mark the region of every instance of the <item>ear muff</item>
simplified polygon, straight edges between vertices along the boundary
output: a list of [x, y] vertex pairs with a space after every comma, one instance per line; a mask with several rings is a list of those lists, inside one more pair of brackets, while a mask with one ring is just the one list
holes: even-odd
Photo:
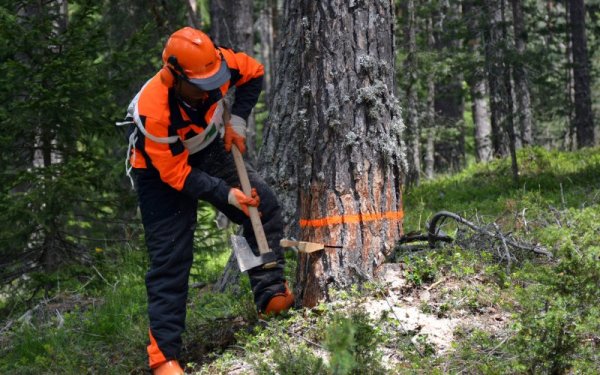
[[173, 74], [170, 69], [166, 66], [162, 66], [164, 67], [160, 70], [160, 77], [163, 84], [169, 88], [173, 86], [175, 82], [175, 78]]

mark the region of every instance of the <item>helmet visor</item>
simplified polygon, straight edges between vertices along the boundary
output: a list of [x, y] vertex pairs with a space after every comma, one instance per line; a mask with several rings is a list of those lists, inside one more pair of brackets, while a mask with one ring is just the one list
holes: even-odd
[[209, 77], [203, 78], [189, 78], [188, 81], [193, 84], [200, 89], [206, 91], [210, 91], [218, 88], [224, 84], [230, 79], [231, 75], [230, 71], [224, 59], [221, 59], [219, 69], [216, 73]]

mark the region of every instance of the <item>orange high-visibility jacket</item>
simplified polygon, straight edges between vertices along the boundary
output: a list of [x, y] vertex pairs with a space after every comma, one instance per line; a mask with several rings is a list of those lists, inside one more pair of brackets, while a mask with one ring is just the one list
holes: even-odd
[[[195, 110], [188, 107], [176, 98], [171, 89], [161, 80], [160, 72], [148, 81], [136, 96], [130, 105], [128, 114], [135, 124], [132, 129], [135, 133], [130, 139], [131, 148], [130, 163], [133, 168], [155, 168], [159, 173], [161, 180], [181, 192], [192, 172], [192, 168], [188, 163], [188, 157], [206, 146], [219, 135], [222, 127], [222, 99], [232, 85], [236, 87], [235, 100], [231, 109], [231, 114], [247, 119], [260, 94], [264, 72], [263, 66], [247, 54], [220, 47], [222, 53], [231, 73], [231, 79], [216, 90], [211, 91], [207, 100]], [[210, 186], [210, 181], [205, 181]]]

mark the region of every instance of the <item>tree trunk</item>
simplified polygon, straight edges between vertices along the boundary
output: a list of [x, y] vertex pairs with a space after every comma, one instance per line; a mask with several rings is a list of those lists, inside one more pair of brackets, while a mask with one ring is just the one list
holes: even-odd
[[416, 40], [415, 5], [413, 0], [407, 0], [405, 4], [405, 12], [406, 18], [404, 28], [404, 48], [408, 54], [404, 63], [406, 106], [406, 130], [408, 171], [406, 180], [407, 184], [411, 184], [418, 185], [421, 171], [420, 132], [417, 105], [417, 81]]
[[[487, 162], [491, 160], [493, 155], [491, 135], [492, 131], [489, 115], [489, 108], [486, 96], [487, 92], [485, 77], [485, 70], [479, 66], [473, 68], [467, 75], [467, 81], [469, 86], [472, 104], [472, 110], [474, 125], [476, 156], [477, 161], [482, 162]], [[463, 11], [467, 20], [467, 26], [469, 35], [468, 46], [476, 61], [482, 60], [481, 41], [481, 32], [482, 26], [480, 20], [482, 16], [482, 7], [473, 0], [463, 2]]]
[[212, 287], [212, 290], [216, 292], [221, 293], [229, 291], [236, 295], [240, 293], [240, 287], [239, 282], [241, 274], [235, 255], [232, 252], [225, 267], [223, 272], [220, 277], [215, 283]]
[[[563, 133], [563, 146], [566, 150], [575, 151], [577, 147], [577, 143], [576, 139], [577, 133], [575, 118], [575, 84], [574, 80], [572, 42], [571, 34], [568, 30], [565, 34], [565, 44], [566, 48], [565, 52], [566, 58], [566, 63], [562, 64], [565, 71], [566, 90], [565, 88], [566, 98], [566, 112], [568, 119], [568, 123], [567, 127]], [[565, 12], [564, 16], [566, 25], [569, 25], [570, 21], [570, 10], [567, 2], [565, 5]]]
[[[210, 34], [215, 44], [253, 55], [253, 0], [212, 0], [210, 4], [211, 22]], [[213, 286], [214, 291], [222, 292], [234, 287], [234, 293], [238, 291], [240, 273], [235, 256], [232, 253], [220, 278]], [[257, 149], [256, 138], [256, 124], [253, 112], [248, 118], [246, 139], [247, 149], [246, 159], [252, 162], [256, 160]], [[231, 91], [225, 98], [227, 105], [231, 108], [235, 91]], [[228, 219], [220, 212], [217, 221], [226, 222], [224, 226], [228, 226]]]
[[276, 51], [275, 47], [276, 43], [276, 26], [278, 13], [276, 0], [265, 1], [255, 25], [255, 28], [258, 32], [260, 40], [260, 56], [265, 68], [264, 86], [266, 108], [270, 108], [270, 104], [272, 99], [272, 84], [274, 77], [274, 63], [276, 60]]
[[[252, 56], [254, 44], [253, 15], [253, 0], [211, 0], [211, 36], [216, 45], [224, 46], [235, 50], [244, 52]], [[246, 138], [247, 150], [247, 154], [246, 158], [252, 162], [256, 160], [257, 151], [256, 136], [256, 124], [253, 113], [248, 117]], [[231, 106], [232, 97], [229, 97], [225, 99]]]
[[[427, 179], [431, 179], [434, 177], [435, 165], [435, 144], [436, 140], [435, 107], [435, 77], [432, 71], [428, 72], [426, 80], [427, 84], [427, 95], [424, 124], [426, 136], [426, 144], [424, 160], [425, 164], [425, 175]], [[428, 51], [431, 53], [435, 50], [435, 43], [433, 23], [433, 19], [431, 15], [428, 15], [426, 22], [427, 44]]]
[[[230, 1], [222, 0], [211, 0], [211, 36], [216, 44], [244, 52], [252, 56], [254, 44], [253, 31], [253, 1], [235, 0]], [[233, 288], [237, 291], [240, 274], [238, 265], [235, 258], [232, 253], [220, 278], [212, 288], [217, 291], [223, 292], [229, 288]], [[249, 117], [247, 123], [247, 135], [246, 133], [247, 154], [246, 158], [252, 162], [256, 160], [257, 151], [256, 132], [256, 123], [254, 117], [254, 112]], [[226, 97], [226, 101], [231, 109], [234, 94], [232, 93]], [[223, 214], [219, 213], [219, 220], [226, 220]]]
[[[436, 123], [438, 127], [438, 133], [437, 142], [435, 146], [437, 158], [436, 163], [437, 170], [460, 170], [465, 164], [465, 135], [463, 115], [464, 111], [464, 101], [462, 87], [463, 76], [461, 72], [453, 72], [437, 79], [435, 90], [435, 101]], [[446, 0], [442, 0], [435, 32], [438, 35], [436, 39], [436, 47], [439, 53], [460, 48], [460, 41], [453, 37], [449, 29], [451, 22], [455, 22], [460, 12], [456, 7], [455, 3], [451, 4]]]
[[[57, 230], [60, 220], [57, 215], [59, 204], [56, 200], [55, 195], [50, 193], [54, 188], [53, 183], [54, 176], [49, 171], [53, 164], [62, 163], [64, 158], [58, 151], [57, 124], [51, 123], [44, 117], [44, 113], [40, 111], [32, 121], [35, 126], [34, 130], [35, 134], [32, 146], [32, 167], [39, 170], [42, 193], [46, 198], [44, 202], [38, 209], [44, 211], [43, 220], [38, 230], [30, 234], [28, 244], [29, 248], [40, 247], [41, 251], [38, 261], [44, 271], [48, 274], [55, 271], [58, 265], [67, 258], [61, 254], [61, 246], [60, 235]], [[20, 9], [19, 14], [23, 19], [52, 16], [52, 32], [55, 36], [63, 34], [67, 31], [68, 21], [68, 0], [57, 0], [42, 4], [30, 4]], [[52, 55], [62, 53], [62, 47], [50, 43], [47, 47]], [[22, 55], [23, 62], [28, 65], [35, 64], [28, 58]], [[46, 89], [52, 90], [52, 86]], [[46, 285], [46, 291], [50, 286]]]
[[504, 105], [506, 106], [507, 114], [505, 121], [504, 126], [508, 134], [509, 144], [509, 148], [511, 159], [511, 164], [513, 175], [513, 182], [518, 185], [519, 179], [519, 175], [516, 151], [517, 141], [513, 118], [514, 110], [514, 103], [512, 95], [512, 72], [510, 63], [507, 54], [508, 35], [505, 8], [505, 0], [501, 0], [500, 3], [501, 14], [502, 38], [504, 41], [505, 48], [503, 52], [504, 57], [503, 70], [504, 85], [508, 93], [505, 100]]
[[486, 87], [484, 79], [474, 79], [470, 85], [470, 89], [472, 100], [472, 107], [473, 119], [475, 127], [475, 134], [476, 156], [478, 162], [487, 162], [491, 160], [493, 156], [491, 137], [492, 129], [489, 117], [489, 108], [486, 96]]
[[424, 161], [425, 161], [425, 175], [427, 179], [433, 179], [435, 168], [435, 143], [436, 139], [435, 118], [435, 110], [434, 106], [435, 94], [435, 86], [433, 74], [429, 74], [427, 78], [427, 85], [428, 89], [427, 93], [426, 110], [426, 117], [425, 121], [426, 127], [426, 145]]
[[463, 119], [464, 105], [462, 94], [461, 74], [455, 79], [446, 82], [439, 81], [436, 83], [435, 96], [435, 103], [436, 121], [439, 126], [441, 131], [436, 144], [437, 166], [439, 170], [459, 171], [464, 165], [465, 160], [464, 123]]
[[198, 29], [202, 29], [202, 23], [201, 18], [198, 17], [197, 8], [197, 1], [195, 0], [187, 0], [186, 2], [188, 21], [189, 25], [194, 28]]
[[514, 35], [517, 59], [514, 59], [513, 68], [516, 102], [516, 111], [522, 145], [528, 146], [533, 144], [533, 116], [529, 85], [528, 74], [524, 64], [527, 45], [527, 35], [523, 10], [522, 0], [511, 0], [512, 4]]
[[211, 0], [211, 37], [216, 44], [224, 46], [250, 54], [253, 52], [253, 0]]
[[485, 11], [487, 22], [485, 26], [484, 36], [485, 40], [485, 54], [486, 66], [490, 98], [490, 102], [492, 133], [492, 143], [495, 156], [504, 157], [508, 155], [508, 145], [507, 132], [503, 131], [502, 127], [505, 123], [510, 112], [506, 104], [506, 100], [510, 94], [504, 83], [504, 54], [505, 44], [502, 35], [501, 25], [502, 19], [501, 10], [499, 4], [493, 0], [485, 0]]
[[595, 145], [595, 141], [594, 126], [591, 101], [590, 78], [590, 68], [588, 56], [586, 35], [585, 30], [585, 9], [583, 0], [569, 0], [568, 2], [570, 16], [569, 29], [571, 34], [574, 84], [575, 98], [575, 107], [574, 126], [577, 132], [577, 144], [578, 148]]
[[263, 171], [271, 185], [278, 191], [283, 207], [287, 233], [303, 240], [344, 245], [343, 250], [329, 249], [309, 255], [301, 255], [298, 263], [296, 293], [299, 302], [306, 306], [313, 306], [328, 297], [330, 288], [346, 288], [371, 278], [391, 251], [402, 230], [401, 180], [406, 170], [401, 140], [403, 128], [400, 109], [394, 94], [393, 0], [372, 2], [332, 0], [323, 1], [291, 0], [284, 4], [284, 24], [286, 29], [281, 37], [281, 50], [277, 72], [273, 102], [260, 159]]
[[491, 0], [485, 0], [485, 9], [487, 22], [484, 28], [485, 49], [485, 58], [490, 99], [490, 103], [493, 151], [495, 156], [505, 157], [508, 153], [508, 143], [506, 133], [502, 131], [502, 125], [507, 114], [506, 109], [503, 105], [503, 97], [509, 94], [503, 84], [503, 56], [501, 43], [502, 39], [499, 25], [501, 21], [501, 15], [500, 10], [495, 1]]

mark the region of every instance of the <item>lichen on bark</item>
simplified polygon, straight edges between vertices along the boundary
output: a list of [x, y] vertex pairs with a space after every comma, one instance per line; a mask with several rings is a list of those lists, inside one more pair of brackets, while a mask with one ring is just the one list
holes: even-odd
[[296, 291], [303, 305], [310, 306], [327, 297], [329, 287], [344, 288], [372, 276], [402, 231], [402, 178], [406, 169], [401, 112], [394, 90], [393, 1], [366, 2], [358, 1], [351, 5], [341, 0], [314, 1], [293, 0], [285, 3], [285, 25], [270, 117], [267, 123], [261, 155], [261, 169], [282, 200], [287, 234], [307, 241], [342, 244], [344, 250], [328, 250], [308, 256], [300, 256]]

